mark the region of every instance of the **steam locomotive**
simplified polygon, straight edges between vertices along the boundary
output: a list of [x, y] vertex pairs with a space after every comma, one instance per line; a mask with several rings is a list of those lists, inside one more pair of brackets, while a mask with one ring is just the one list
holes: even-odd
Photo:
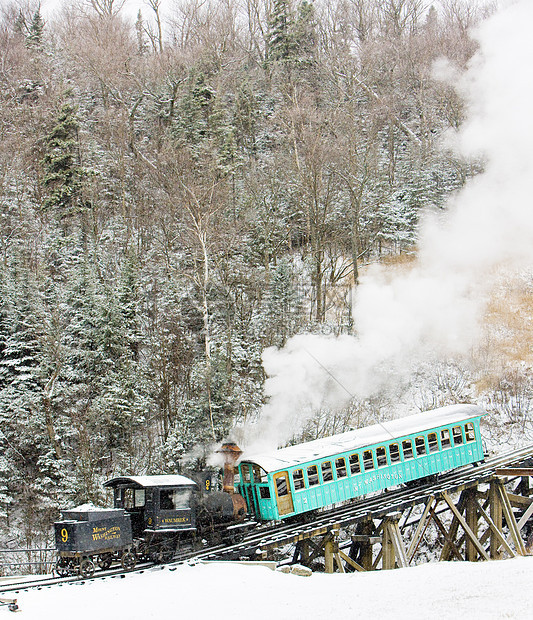
[[56, 549], [58, 554], [55, 570], [60, 577], [77, 574], [90, 579], [98, 566], [105, 570], [118, 561], [126, 571], [133, 569], [139, 559], [157, 562], [170, 561], [178, 549], [192, 546], [198, 541], [203, 539], [233, 542], [242, 535], [243, 530], [253, 526], [255, 522], [244, 523], [247, 513], [245, 501], [234, 489], [234, 465], [241, 452], [235, 444], [223, 444], [221, 451], [225, 457], [223, 491], [216, 490], [214, 474], [207, 472], [198, 475], [196, 480], [182, 475], [166, 475], [119, 477], [107, 481], [103, 486], [114, 490], [114, 509], [99, 509], [87, 506], [62, 511], [62, 520], [54, 524]]
[[[117, 477], [103, 485], [114, 490], [114, 510], [81, 509], [63, 512], [63, 520], [55, 524], [56, 544], [59, 554], [56, 570], [61, 575], [77, 573], [85, 577], [93, 575], [96, 564], [105, 569], [118, 560], [126, 570], [133, 568], [138, 558], [160, 561], [169, 561], [180, 547], [189, 546], [202, 539], [232, 542], [244, 530], [260, 521], [274, 521], [298, 518], [305, 514], [397, 485], [432, 479], [440, 473], [482, 461], [485, 457], [479, 425], [485, 412], [475, 405], [454, 405], [243, 459], [238, 466], [239, 479], [237, 493], [234, 484], [236, 464], [242, 453], [234, 443], [224, 444], [220, 451], [225, 456], [223, 490], [213, 490], [213, 479], [205, 474], [197, 480], [178, 475]], [[255, 521], [244, 521], [249, 514]]]

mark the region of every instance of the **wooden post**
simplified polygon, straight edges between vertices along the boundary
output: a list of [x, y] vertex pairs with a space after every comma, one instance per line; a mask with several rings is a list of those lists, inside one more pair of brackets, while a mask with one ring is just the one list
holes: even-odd
[[333, 541], [331, 536], [328, 536], [325, 541], [324, 547], [325, 567], [325, 572], [329, 574], [334, 573], [334, 546]]
[[389, 528], [388, 528], [386, 523], [384, 523], [383, 531], [382, 554], [382, 570], [389, 570], [395, 568], [395, 555]]
[[497, 480], [496, 484], [499, 497], [501, 501], [502, 510], [510, 533], [515, 545], [516, 550], [519, 555], [526, 555], [526, 551], [524, 543], [520, 535], [520, 532], [503, 482]]
[[352, 538], [353, 543], [349, 554], [350, 558], [360, 565], [364, 570], [368, 571], [372, 570], [373, 562], [373, 544], [381, 541], [378, 537], [374, 535], [374, 523], [370, 512], [361, 523], [359, 523], [355, 534]]
[[[466, 490], [466, 522], [476, 539], [478, 538], [478, 515], [476, 497], [476, 487]], [[473, 562], [477, 561], [478, 555], [477, 549], [471, 538], [467, 536], [466, 543], [466, 560]]]
[[340, 553], [339, 542], [340, 524], [335, 524], [332, 529], [333, 541], [333, 549], [332, 549], [335, 561], [337, 565], [338, 570], [341, 574], [345, 572], [344, 565], [342, 561], [342, 557]]
[[[490, 516], [496, 528], [501, 532], [503, 523], [502, 520], [502, 506], [498, 491], [496, 480], [491, 480], [489, 490], [490, 512]], [[493, 531], [491, 531], [490, 538], [490, 557], [493, 559], [501, 559], [500, 545], [500, 541]]]
[[407, 557], [398, 525], [400, 516], [400, 513], [393, 513], [385, 518], [383, 522], [383, 538], [382, 549], [383, 553], [382, 566], [383, 570], [394, 569], [397, 563], [398, 567], [404, 567], [408, 565]]

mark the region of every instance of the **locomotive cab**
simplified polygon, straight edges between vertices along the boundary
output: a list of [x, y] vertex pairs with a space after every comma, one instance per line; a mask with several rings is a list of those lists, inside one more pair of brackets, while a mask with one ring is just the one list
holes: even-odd
[[196, 529], [195, 500], [194, 492], [198, 489], [197, 485], [193, 480], [180, 475], [160, 475], [156, 476], [139, 476], [115, 478], [106, 482], [103, 486], [114, 489], [114, 508], [122, 508], [130, 515], [134, 538], [140, 538], [147, 532], [190, 531]]

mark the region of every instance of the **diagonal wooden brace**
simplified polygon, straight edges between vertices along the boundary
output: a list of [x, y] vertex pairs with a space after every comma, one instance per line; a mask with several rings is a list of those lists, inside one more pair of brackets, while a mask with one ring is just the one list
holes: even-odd
[[467, 539], [471, 542], [478, 552], [485, 560], [490, 560], [488, 555], [476, 536], [467, 523], [463, 516], [456, 507], [451, 499], [447, 493], [442, 493], [442, 499], [447, 503], [455, 517], [465, 532]]
[[516, 550], [519, 555], [526, 555], [526, 551], [524, 543], [520, 535], [520, 531], [506, 491], [503, 482], [500, 481], [495, 483], [502, 504], [502, 508], [510, 533], [515, 544]]

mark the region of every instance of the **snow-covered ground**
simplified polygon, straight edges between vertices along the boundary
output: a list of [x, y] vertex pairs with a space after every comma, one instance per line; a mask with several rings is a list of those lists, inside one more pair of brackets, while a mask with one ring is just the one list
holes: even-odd
[[[304, 577], [272, 571], [265, 567], [228, 564], [215, 564], [152, 569], [143, 573], [97, 582], [56, 587], [18, 594], [21, 617], [30, 620], [162, 619], [181, 618], [232, 620], [238, 618], [260, 620], [304, 620], [345, 618], [394, 619], [486, 619], [501, 618], [512, 619], [533, 618], [533, 556], [502, 561], [483, 563], [435, 563], [399, 570], [339, 575], [316, 574]], [[0, 606], [0, 619], [10, 617], [7, 608]]]

